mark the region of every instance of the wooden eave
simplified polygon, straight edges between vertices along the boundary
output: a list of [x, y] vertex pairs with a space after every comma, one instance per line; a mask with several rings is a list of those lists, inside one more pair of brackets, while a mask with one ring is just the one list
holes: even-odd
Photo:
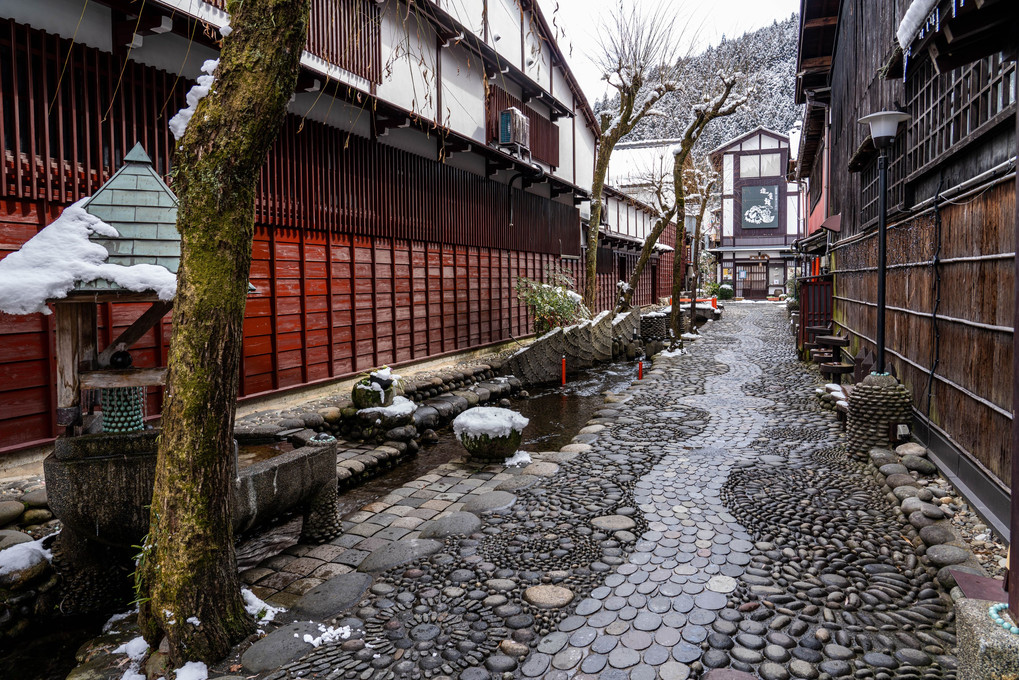
[[840, 0], [801, 0], [801, 18], [797, 60], [796, 91], [796, 104], [805, 104], [807, 97], [807, 92], [816, 88], [827, 86], [833, 58], [837, 36]]
[[[824, 141], [827, 106], [813, 99], [807, 101], [804, 113], [804, 124], [800, 140], [800, 147], [798, 152], [794, 177], [798, 180], [807, 179], [811, 173], [817, 153]], [[821, 178], [812, 178], [813, 182]]]
[[998, 52], [1004, 52], [1016, 55], [1016, 36], [1019, 32], [1019, 4], [1013, 0], [974, 0], [964, 3], [951, 0], [942, 0], [931, 15], [935, 20], [924, 24], [908, 47], [908, 52], [913, 56], [905, 63], [905, 77], [910, 77], [909, 65], [916, 62], [915, 56], [924, 51], [929, 52], [937, 72], [944, 72], [970, 63], [985, 56]]

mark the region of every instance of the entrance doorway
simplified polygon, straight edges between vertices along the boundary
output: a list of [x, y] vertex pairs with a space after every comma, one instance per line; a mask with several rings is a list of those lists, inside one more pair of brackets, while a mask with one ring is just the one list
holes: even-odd
[[735, 268], [734, 292], [736, 296], [748, 299], [762, 300], [767, 297], [768, 287], [768, 268], [764, 262], [754, 262], [752, 263], [736, 263]]

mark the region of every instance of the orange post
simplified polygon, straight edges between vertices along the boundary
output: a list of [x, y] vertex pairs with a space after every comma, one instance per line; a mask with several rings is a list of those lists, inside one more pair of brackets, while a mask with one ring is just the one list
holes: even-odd
[[643, 361], [640, 361], [638, 365], [638, 380], [641, 380], [643, 376]]
[[565, 354], [562, 358], [561, 369], [561, 375], [562, 385], [566, 385], [566, 359]]
[[712, 305], [713, 309], [717, 309], [718, 307], [717, 296], [713, 296], [711, 300]]

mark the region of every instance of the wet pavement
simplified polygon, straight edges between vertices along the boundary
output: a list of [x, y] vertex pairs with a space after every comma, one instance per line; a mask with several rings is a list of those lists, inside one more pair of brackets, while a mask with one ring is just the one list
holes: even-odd
[[241, 576], [262, 599], [299, 610], [331, 593], [348, 606], [321, 623], [351, 629], [334, 641], [295, 650], [290, 630], [277, 631], [254, 645], [260, 666], [245, 665], [269, 678], [630, 678], [688, 679], [714, 668], [743, 669], [767, 680], [849, 678], [955, 678], [954, 619], [950, 599], [912, 549], [904, 522], [865, 468], [845, 455], [839, 423], [814, 398], [814, 376], [796, 360], [784, 307], [765, 304], [733, 304], [683, 356], [659, 359], [643, 381], [611, 397], [572, 443], [555, 452], [534, 453], [534, 464], [524, 469], [450, 462], [378, 499], [346, 519], [344, 535], [323, 546], [298, 545]]

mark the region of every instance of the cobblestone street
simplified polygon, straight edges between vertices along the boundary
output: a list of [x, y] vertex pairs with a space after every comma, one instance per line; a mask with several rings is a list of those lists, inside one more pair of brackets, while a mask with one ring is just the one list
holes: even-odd
[[[297, 546], [243, 575], [259, 596], [291, 608], [296, 617], [317, 622], [290, 624], [256, 644], [244, 655], [244, 667], [274, 678], [578, 678], [685, 679], [718, 667], [744, 670], [767, 680], [791, 678], [955, 678], [954, 625], [950, 598], [919, 559], [908, 538], [912, 532], [865, 467], [844, 455], [840, 424], [816, 400], [814, 375], [796, 360], [783, 306], [733, 303], [684, 356], [659, 359], [643, 381], [609, 399], [592, 423], [561, 451], [533, 454], [534, 463], [522, 470], [449, 464], [348, 517], [345, 534], [324, 547]], [[317, 621], [352, 628], [351, 639], [306, 650], [311, 653], [280, 668], [271, 643], [322, 630]], [[347, 608], [338, 620], [321, 615]]]

